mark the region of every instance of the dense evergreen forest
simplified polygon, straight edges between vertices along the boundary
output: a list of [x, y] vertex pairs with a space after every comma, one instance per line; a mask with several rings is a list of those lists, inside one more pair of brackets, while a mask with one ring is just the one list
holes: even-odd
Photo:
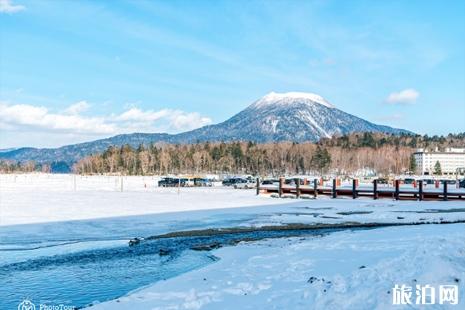
[[[414, 168], [411, 155], [416, 148], [442, 149], [446, 147], [465, 147], [465, 133], [440, 136], [403, 135], [399, 136], [384, 134], [363, 133], [323, 139], [317, 143], [295, 143], [287, 142], [259, 144], [251, 142], [213, 143], [202, 143], [182, 145], [163, 144], [159, 145], [140, 145], [137, 149], [127, 145], [120, 147], [109, 147], [105, 152], [85, 157], [73, 165], [74, 172], [84, 174], [118, 173], [132, 175], [159, 175], [185, 173], [193, 174], [210, 173], [224, 173], [266, 175], [330, 173], [349, 174], [365, 169], [371, 169], [382, 174], [393, 173], [397, 174], [404, 173]], [[51, 167], [47, 164], [37, 165], [32, 162], [18, 163], [0, 162], [0, 170], [4, 172], [25, 171], [48, 171]]]

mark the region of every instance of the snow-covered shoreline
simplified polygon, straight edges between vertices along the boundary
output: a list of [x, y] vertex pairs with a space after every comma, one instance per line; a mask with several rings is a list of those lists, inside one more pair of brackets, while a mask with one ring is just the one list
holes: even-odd
[[[465, 224], [436, 225], [393, 227], [365, 231], [339, 232], [321, 237], [271, 239], [213, 250], [214, 255], [220, 257], [219, 261], [206, 267], [152, 285], [115, 300], [95, 305], [92, 309], [274, 309], [392, 309], [392, 288], [396, 285], [430, 285], [437, 288], [441, 285], [459, 285], [459, 306], [447, 305], [429, 306], [433, 309], [459, 309], [465, 305], [465, 287], [462, 283], [465, 279], [465, 238]], [[400, 309], [418, 309], [419, 305], [407, 306], [396, 306]]]
[[159, 188], [155, 186], [157, 177], [124, 177], [124, 191], [119, 191], [118, 181], [120, 177], [97, 176], [77, 177], [70, 175], [26, 174], [17, 176], [9, 175], [0, 175], [0, 226], [39, 223], [139, 216], [183, 212], [216, 210], [225, 213], [263, 214], [242, 224], [254, 226], [273, 225], [285, 223], [340, 223], [345, 221], [362, 222], [402, 223], [420, 221], [453, 221], [465, 219], [465, 204], [460, 201], [437, 202], [433, 201], [393, 201], [387, 198], [375, 201], [368, 198], [350, 199], [333, 199], [321, 197], [316, 200], [277, 199], [264, 196], [256, 196], [254, 190], [237, 190], [222, 187], [204, 188]]
[[256, 228], [271, 226], [302, 224], [307, 226], [376, 223], [426, 224], [351, 231], [345, 230], [318, 237], [310, 236], [269, 239], [253, 242], [245, 242], [211, 251], [213, 255], [222, 258], [218, 262], [164, 281], [160, 281], [115, 300], [94, 305], [96, 309], [345, 309], [390, 309], [393, 303], [388, 292], [395, 284], [428, 284], [432, 285], [455, 284], [459, 286], [460, 305], [464, 306], [465, 259], [465, 224], [435, 225], [426, 223], [465, 221], [465, 204], [460, 201], [395, 201], [388, 199], [373, 200], [368, 198], [350, 199], [321, 197], [317, 199], [281, 199], [255, 195], [254, 190], [236, 190], [228, 188], [182, 188], [180, 189], [154, 187], [155, 178], [126, 177], [124, 190], [119, 192], [115, 179], [103, 176], [82, 178], [74, 186], [74, 175], [19, 175], [15, 180], [9, 176], [0, 176], [0, 236], [3, 250], [16, 247], [18, 253], [5, 252], [4, 263], [32, 259], [42, 252], [33, 248], [54, 245], [53, 253], [70, 251], [61, 243], [76, 242], [84, 247], [87, 241], [96, 242], [95, 246], [106, 240], [120, 243], [134, 236], [148, 237], [174, 232], [221, 228]]

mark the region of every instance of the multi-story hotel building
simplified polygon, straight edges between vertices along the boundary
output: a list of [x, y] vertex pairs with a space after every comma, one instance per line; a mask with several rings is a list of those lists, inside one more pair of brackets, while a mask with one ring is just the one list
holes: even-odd
[[465, 174], [465, 148], [447, 148], [443, 151], [438, 151], [437, 149], [434, 151], [430, 151], [422, 149], [418, 149], [414, 154], [415, 159], [417, 168], [417, 173], [424, 175], [433, 175], [435, 170], [435, 166], [438, 161], [441, 167], [442, 174], [446, 175]]

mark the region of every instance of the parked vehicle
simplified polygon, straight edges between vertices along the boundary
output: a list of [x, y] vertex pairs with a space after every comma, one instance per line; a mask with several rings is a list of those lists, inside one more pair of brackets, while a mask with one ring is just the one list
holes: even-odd
[[461, 180], [459, 180], [459, 187], [461, 188], [465, 188], [465, 178]]
[[181, 183], [185, 184], [182, 186], [191, 187], [195, 186], [194, 179], [195, 178], [181, 178]]
[[222, 185], [225, 186], [231, 186], [235, 184], [236, 180], [236, 178], [226, 178], [228, 179], [224, 179], [222, 182]]
[[235, 188], [252, 188], [255, 186], [255, 182], [251, 179], [250, 180], [245, 178], [237, 177], [232, 177], [234, 178], [230, 178], [223, 180], [222, 185], [225, 186], [232, 186]]
[[413, 184], [415, 181], [415, 179], [413, 178], [405, 178], [403, 181], [404, 184]]
[[210, 187], [212, 186], [212, 182], [208, 179], [204, 178], [194, 178], [193, 183], [194, 181], [194, 186], [206, 187]]
[[266, 179], [261, 182], [261, 185], [274, 185], [278, 186], [279, 184], [279, 180], [277, 179]]
[[388, 179], [384, 178], [378, 178], [377, 181], [378, 184], [388, 184]]
[[247, 189], [255, 187], [256, 183], [251, 180], [241, 178], [237, 178], [236, 181], [233, 186], [235, 189], [244, 188], [242, 189]]
[[434, 182], [435, 184], [434, 179], [424, 179], [422, 180], [425, 185], [430, 184], [434, 184]]
[[[290, 178], [286, 178], [284, 182], [286, 185], [290, 185], [295, 186], [296, 184], [295, 180], [296, 178]], [[298, 178], [297, 179], [299, 179], [299, 181], [300, 185], [304, 185], [304, 179], [300, 178]], [[279, 184], [279, 181], [278, 182]]]
[[162, 178], [159, 182], [158, 180], [158, 186], [161, 187], [174, 187], [179, 186], [183, 187], [186, 186], [186, 181], [187, 179], [174, 178], [170, 177], [164, 177], [166, 178]]

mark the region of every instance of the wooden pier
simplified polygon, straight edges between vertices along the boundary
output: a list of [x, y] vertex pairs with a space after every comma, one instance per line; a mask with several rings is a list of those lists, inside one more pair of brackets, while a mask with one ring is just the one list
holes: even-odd
[[373, 199], [386, 198], [397, 200], [439, 201], [457, 200], [461, 200], [465, 201], [465, 188], [449, 188], [446, 182], [440, 188], [430, 184], [431, 187], [426, 188], [421, 181], [416, 185], [409, 184], [407, 185], [401, 185], [399, 180], [395, 180], [393, 186], [385, 184], [378, 184], [377, 180], [373, 180], [373, 184], [359, 185], [358, 180], [354, 179], [351, 185], [340, 185], [337, 179], [333, 179], [330, 186], [320, 184], [320, 180], [316, 179], [310, 182], [305, 182], [302, 185], [300, 179], [296, 179], [293, 185], [285, 184], [284, 178], [280, 178], [278, 185], [261, 185], [258, 179], [256, 191], [257, 195], [261, 193], [276, 193], [281, 197], [286, 197], [286, 195], [291, 195], [296, 198], [312, 196], [315, 198], [319, 195], [329, 196], [333, 198], [341, 197], [350, 197], [354, 199], [361, 197], [368, 197]]

